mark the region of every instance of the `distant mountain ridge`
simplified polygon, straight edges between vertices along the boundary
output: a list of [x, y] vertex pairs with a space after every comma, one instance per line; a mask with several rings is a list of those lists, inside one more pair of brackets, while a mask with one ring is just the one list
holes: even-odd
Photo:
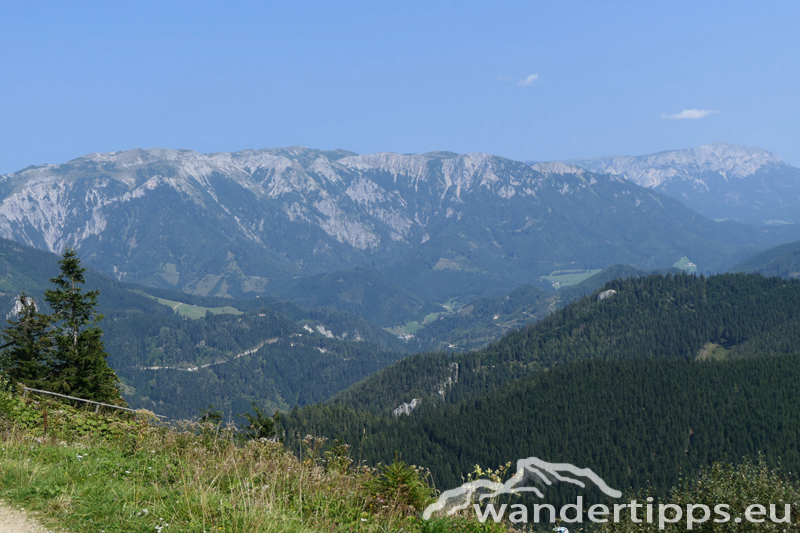
[[427, 301], [498, 295], [561, 269], [597, 269], [621, 262], [645, 269], [666, 268], [685, 255], [703, 271], [720, 271], [763, 248], [799, 238], [783, 227], [766, 230], [712, 223], [674, 201], [614, 176], [596, 174], [560, 163], [529, 165], [486, 154], [356, 154], [342, 150], [327, 151], [293, 147], [204, 154], [188, 150], [144, 149], [88, 155], [63, 164], [35, 166], [0, 177], [0, 236], [53, 252], [75, 245], [86, 263], [120, 280], [204, 295], [240, 297], [279, 292], [295, 278], [363, 266], [375, 268], [391, 282]]
[[717, 142], [682, 150], [671, 150], [643, 156], [614, 156], [576, 159], [564, 161], [590, 171], [622, 176], [638, 185], [656, 190], [684, 202], [689, 207], [712, 219], [724, 218], [750, 222], [780, 221], [800, 223], [800, 170], [784, 162], [776, 155], [765, 150], [721, 142]]

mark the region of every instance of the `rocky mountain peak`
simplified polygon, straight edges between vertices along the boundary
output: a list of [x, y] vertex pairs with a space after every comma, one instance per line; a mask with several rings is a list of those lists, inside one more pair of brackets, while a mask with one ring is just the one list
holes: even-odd
[[[531, 267], [546, 274], [585, 259], [585, 253], [567, 260], [546, 237], [571, 213], [588, 209], [590, 216], [618, 220], [608, 226], [613, 233], [629, 219], [647, 219], [653, 209], [670, 211], [651, 194], [618, 177], [598, 175], [564, 163], [527, 164], [483, 153], [398, 154], [388, 152], [360, 155], [340, 150], [329, 151], [292, 147], [203, 154], [192, 150], [140, 149], [85, 156], [62, 164], [32, 167], [0, 178], [0, 236], [58, 253], [66, 246], [76, 246], [89, 264], [122, 280], [177, 288], [191, 293], [238, 296], [265, 291], [279, 280], [367, 264], [397, 265], [397, 275], [419, 287], [421, 276], [427, 276], [426, 294], [453, 273], [467, 280], [476, 277], [490, 281], [498, 270], [505, 279], [529, 279]], [[593, 222], [582, 227], [582, 249], [609, 241]]]
[[784, 164], [778, 156], [765, 150], [722, 142], [716, 142], [688, 149], [667, 151], [641, 156], [616, 156], [570, 160], [566, 162], [594, 172], [620, 175], [641, 186], [655, 188], [673, 179], [696, 181], [701, 174], [712, 173], [721, 175], [724, 179], [745, 178], [768, 166]]
[[592, 172], [620, 176], [641, 186], [651, 188], [680, 200], [689, 207], [713, 219], [730, 219], [760, 223], [800, 222], [800, 170], [785, 163], [776, 155], [763, 149], [722, 142], [716, 142], [682, 150], [675, 150], [640, 156], [616, 156], [570, 160], [565, 163], [575, 164]]
[[580, 175], [584, 173], [584, 169], [580, 166], [557, 161], [552, 162], [531, 163], [531, 168], [544, 174], [558, 174], [562, 175], [567, 174], [571, 174]]

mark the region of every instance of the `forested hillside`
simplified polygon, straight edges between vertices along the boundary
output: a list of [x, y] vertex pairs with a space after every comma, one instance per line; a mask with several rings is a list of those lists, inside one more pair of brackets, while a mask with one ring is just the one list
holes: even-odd
[[[32, 248], [7, 239], [0, 238], [0, 312], [4, 317], [13, 309], [16, 298], [23, 290], [40, 305], [46, 306], [44, 299], [44, 291], [50, 287], [50, 279], [59, 274], [58, 255]], [[156, 316], [168, 316], [172, 314], [171, 310], [145, 295], [129, 290], [130, 286], [119, 282], [89, 267], [85, 273], [87, 287], [101, 291], [98, 298], [99, 309], [103, 314], [115, 310], [125, 310], [136, 313], [144, 313]]]
[[105, 339], [110, 355], [109, 362], [125, 384], [125, 397], [134, 407], [144, 407], [173, 418], [191, 418], [210, 404], [228, 414], [239, 414], [250, 410], [252, 402], [269, 411], [326, 400], [338, 392], [403, 356], [406, 348], [396, 337], [350, 313], [329, 308], [306, 309], [289, 302], [267, 297], [247, 300], [187, 295], [169, 290], [137, 287], [140, 293], [153, 295], [170, 302], [180, 299], [194, 308], [219, 309], [224, 305], [243, 312], [236, 314], [213, 314], [209, 311], [196, 321], [170, 312], [169, 316], [157, 316], [125, 310], [109, 313], [104, 323]]
[[[294, 410], [283, 420], [287, 436], [309, 434], [335, 438], [359, 447], [361, 456], [370, 463], [389, 462], [396, 453], [431, 469], [438, 487], [455, 488], [477, 463], [488, 468], [529, 456], [592, 467], [606, 482], [623, 490], [649, 488], [661, 495], [685, 476], [719, 459], [736, 461], [763, 453], [768, 463], [791, 472], [800, 471], [800, 412], [795, 408], [800, 400], [800, 281], [741, 274], [729, 274], [711, 277], [669, 274], [612, 280], [600, 289], [531, 326], [513, 332], [482, 350], [459, 354], [437, 353], [413, 355], [379, 372], [327, 402]], [[420, 400], [411, 413], [393, 416], [388, 410], [414, 398]]]
[[[613, 280], [594, 293], [530, 326], [513, 332], [482, 350], [461, 354], [434, 353], [414, 355], [386, 368], [337, 396], [336, 401], [352, 407], [376, 411], [387, 410], [415, 398], [441, 399], [453, 403], [476, 397], [530, 373], [572, 361], [590, 359], [665, 357], [691, 360], [704, 352], [739, 357], [751, 355], [790, 353], [800, 349], [800, 281], [741, 274], [729, 274], [710, 277], [672, 274]], [[600, 292], [609, 296], [600, 300]]]
[[[109, 314], [105, 323], [105, 340], [110, 354], [109, 361], [126, 386], [125, 397], [134, 406], [147, 408], [170, 417], [190, 418], [197, 415], [199, 409], [210, 404], [227, 413], [239, 414], [249, 410], [253, 402], [270, 411], [326, 400], [338, 392], [403, 356], [405, 347], [396, 337], [350, 313], [328, 308], [305, 309], [288, 302], [267, 298], [235, 300], [207, 297], [190, 297], [193, 306], [214, 309], [225, 303], [243, 308], [258, 308], [238, 314], [213, 314], [208, 311], [201, 319], [191, 320], [177, 315], [159, 316], [123, 311]], [[178, 298], [182, 294], [171, 291], [147, 289], [163, 298]]]
[[[662, 495], [683, 476], [692, 476], [700, 467], [722, 458], [737, 462], [746, 456], [754, 458], [761, 452], [771, 466], [780, 465], [787, 473], [800, 471], [800, 388], [800, 354], [777, 357], [768, 356], [726, 361], [695, 361], [678, 358], [600, 359], [570, 363], [528, 377], [489, 394], [454, 405], [435, 407], [426, 401], [409, 416], [394, 417], [359, 411], [335, 403], [294, 410], [284, 421], [287, 436], [312, 434], [338, 438], [353, 445], [368, 463], [391, 462], [396, 451], [403, 458], [431, 469], [437, 488], [455, 488], [477, 463], [486, 468], [534, 455], [547, 461], [589, 466], [613, 487], [624, 490], [650, 487]], [[548, 488], [548, 502], [554, 495]]]
[[392, 350], [390, 345], [397, 340], [352, 315], [334, 310], [314, 310], [296, 321], [269, 309], [263, 308], [240, 315], [209, 315], [198, 320], [141, 315], [113, 317], [106, 325], [109, 361], [127, 386], [123, 395], [133, 406], [148, 408], [166, 416], [189, 418], [198, 415], [198, 409], [211, 404], [226, 413], [240, 414], [249, 410], [253, 402], [270, 411], [326, 400], [343, 389], [403, 356], [403, 352]]
[[520, 286], [504, 296], [475, 298], [452, 313], [444, 314], [417, 330], [414, 337], [407, 344], [411, 351], [424, 351], [445, 350], [464, 351], [482, 347], [491, 341], [498, 339], [511, 330], [528, 325], [548, 315], [558, 309], [584, 296], [593, 292], [612, 279], [647, 275], [646, 271], [624, 265], [613, 265], [578, 283], [562, 288], [557, 291], [544, 291], [532, 285]]
[[757, 273], [767, 276], [778, 276], [786, 278], [796, 278], [800, 277], [800, 242], [794, 242], [775, 247], [755, 255], [731, 269], [731, 272], [742, 272]]
[[[350, 313], [330, 308], [305, 309], [290, 302], [264, 297], [247, 300], [190, 295], [176, 291], [121, 283], [88, 268], [85, 274], [87, 290], [99, 290], [98, 308], [105, 318], [100, 323], [109, 364], [123, 382], [123, 397], [134, 407], [145, 407], [165, 416], [190, 418], [198, 415], [198, 410], [212, 404], [227, 413], [239, 414], [249, 410], [252, 402], [271, 410], [322, 401], [404, 355], [407, 346], [387, 332]], [[17, 296], [24, 291], [45, 311], [44, 291], [59, 271], [58, 256], [0, 238], [0, 297], [5, 299], [4, 315], [12, 316]]]
[[332, 307], [358, 315], [379, 326], [395, 326], [415, 319], [421, 321], [428, 313], [445, 311], [442, 306], [428, 302], [404, 290], [382, 277], [375, 269], [361, 267], [302, 278], [296, 283], [276, 293], [281, 299], [290, 300], [306, 308], [323, 307]]

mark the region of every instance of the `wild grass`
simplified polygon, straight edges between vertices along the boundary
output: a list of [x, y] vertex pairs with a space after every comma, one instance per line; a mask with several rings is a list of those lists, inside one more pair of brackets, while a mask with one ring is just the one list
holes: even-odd
[[421, 469], [398, 463], [377, 470], [352, 464], [348, 447], [340, 443], [319, 456], [320, 439], [304, 438], [299, 459], [279, 442], [268, 439], [249, 439], [235, 427], [205, 422], [185, 422], [161, 426], [145, 412], [136, 416], [86, 412], [50, 399], [24, 398], [4, 392], [0, 400], [0, 498], [39, 513], [46, 520], [75, 532], [271, 532], [498, 531], [503, 527], [457, 518], [440, 518], [425, 522], [418, 515], [433, 494]]

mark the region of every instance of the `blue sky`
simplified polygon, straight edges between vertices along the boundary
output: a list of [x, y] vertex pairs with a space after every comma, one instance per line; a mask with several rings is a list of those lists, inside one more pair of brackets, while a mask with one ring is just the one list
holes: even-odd
[[343, 148], [358, 152], [486, 152], [521, 160], [549, 160], [612, 154], [637, 155], [720, 140], [765, 148], [799, 167], [800, 2], [703, 2], [301, 2], [160, 2], [4, 2], [0, 24], [0, 174], [33, 164], [58, 163], [89, 153], [144, 147], [187, 148], [205, 152], [297, 145], [326, 149]]

